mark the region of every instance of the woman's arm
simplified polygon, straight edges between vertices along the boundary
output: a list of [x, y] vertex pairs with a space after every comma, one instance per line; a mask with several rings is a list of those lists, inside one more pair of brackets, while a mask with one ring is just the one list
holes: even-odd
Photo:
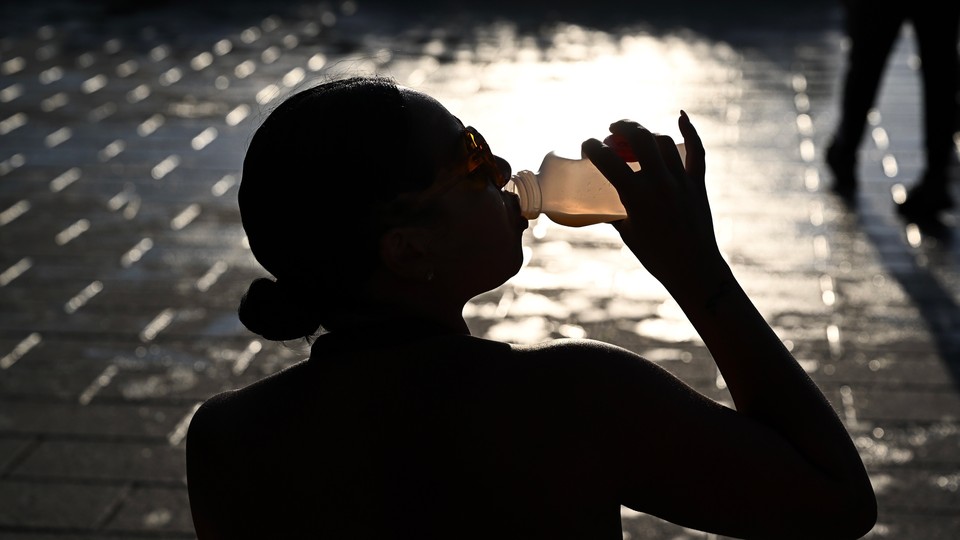
[[201, 540], [214, 540], [227, 537], [222, 528], [224, 524], [223, 520], [218, 518], [221, 502], [224, 498], [222, 492], [225, 488], [218, 479], [223, 470], [222, 453], [217, 450], [216, 426], [223, 421], [217, 421], [216, 406], [217, 397], [206, 402], [195, 412], [190, 424], [186, 441], [187, 482], [191, 511], [197, 537]]
[[[615, 224], [627, 246], [676, 299], [709, 348], [727, 384], [736, 406], [735, 413], [691, 392], [655, 389], [644, 397], [644, 406], [660, 399], [661, 412], [652, 420], [678, 440], [662, 458], [668, 466], [636, 481], [659, 480], [661, 493], [637, 502], [638, 508], [679, 522], [740, 536], [767, 535], [778, 529], [778, 537], [796, 536], [856, 537], [866, 533], [876, 521], [876, 503], [871, 484], [852, 441], [830, 404], [780, 341], [742, 289], [717, 248], [704, 180], [705, 165], [702, 141], [684, 112], [678, 122], [688, 152], [684, 166], [670, 137], [656, 136], [636, 123], [621, 121], [611, 126], [611, 132], [629, 141], [642, 169], [634, 173], [617, 155], [594, 139], [584, 142], [584, 151], [618, 190], [630, 217]], [[750, 524], [736, 518], [749, 508], [755, 515]], [[684, 508], [683, 502], [692, 496], [702, 508]], [[676, 386], [663, 380], [664, 387]]]

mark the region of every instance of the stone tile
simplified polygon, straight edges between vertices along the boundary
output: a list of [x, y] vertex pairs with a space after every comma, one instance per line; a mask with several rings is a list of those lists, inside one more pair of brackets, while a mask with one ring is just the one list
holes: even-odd
[[865, 426], [863, 432], [855, 435], [854, 440], [865, 462], [872, 468], [880, 468], [891, 470], [898, 465], [906, 468], [947, 469], [960, 467], [960, 426], [955, 422], [900, 423], [886, 422], [878, 422], [869, 426]]
[[[3, 540], [106, 540], [113, 537], [106, 535], [99, 535], [95, 533], [74, 533], [54, 534], [23, 532], [4, 532]], [[195, 534], [190, 537], [195, 539]]]
[[866, 538], [875, 539], [883, 538], [937, 540], [949, 540], [955, 538], [957, 530], [960, 530], [960, 518], [953, 516], [927, 515], [899, 512], [892, 509], [880, 515], [876, 526]]
[[668, 538], [678, 540], [690, 540], [703, 538], [704, 533], [679, 526], [649, 515], [635, 512], [625, 508], [621, 511], [623, 534], [624, 540], [638, 540], [650, 538]]
[[900, 354], [877, 350], [871, 351], [856, 350], [850, 353], [847, 358], [834, 364], [831, 380], [859, 386], [874, 386], [886, 388], [908, 387], [928, 389], [936, 391], [956, 391], [957, 385], [950, 367], [938, 356], [930, 353]]
[[888, 389], [877, 389], [868, 387], [854, 392], [853, 398], [859, 419], [872, 422], [895, 421], [927, 421], [954, 422], [960, 419], [960, 393], [953, 389], [937, 391], [919, 391]]
[[1, 479], [0, 486], [0, 527], [32, 527], [40, 529], [94, 529], [101, 519], [105, 518], [123, 492], [123, 488], [119, 486], [88, 485], [67, 483], [39, 483]]
[[34, 444], [34, 440], [26, 438], [0, 438], [0, 477], [6, 475], [10, 468], [14, 466], [16, 460], [21, 457], [28, 448]]
[[175, 405], [141, 405], [92, 404], [84, 406], [72, 403], [55, 403], [12, 401], [0, 401], [0, 433], [15, 435], [36, 435], [43, 434], [142, 439], [165, 439], [189, 410], [189, 406]]
[[[19, 363], [9, 370], [6, 377], [0, 378], [0, 394], [9, 398], [13, 397], [50, 398], [67, 401], [75, 401], [84, 389], [103, 372], [105, 365], [99, 361], [85, 361], [78, 359], [65, 360], [61, 358], [52, 359], [46, 355], [37, 355]], [[41, 364], [44, 369], [33, 369]]]
[[143, 533], [147, 532], [189, 534], [193, 532], [193, 524], [186, 488], [144, 488], [134, 489], [117, 514], [108, 524], [105, 530], [113, 532]]
[[71, 481], [86, 480], [116, 483], [128, 481], [175, 483], [185, 483], [185, 459], [182, 449], [168, 444], [97, 442], [70, 440], [49, 440], [41, 443], [15, 468], [9, 472], [9, 478], [16, 480], [47, 480]]
[[[174, 448], [167, 439], [195, 403], [218, 391], [247, 384], [305, 357], [306, 349], [257, 341], [235, 319], [236, 302], [260, 270], [245, 247], [235, 204], [237, 175], [250, 133], [273, 103], [257, 104], [256, 94], [321, 52], [331, 67], [362, 54], [377, 59], [381, 48], [406, 51], [374, 66], [437, 96], [463, 118], [478, 118], [516, 166], [537, 163], [545, 150], [585, 136], [586, 118], [615, 108], [567, 108], [560, 115], [540, 97], [524, 102], [524, 91], [541, 83], [559, 89], [591, 77], [563, 75], [594, 58], [570, 60], [530, 8], [496, 1], [468, 19], [439, 1], [431, 17], [384, 2], [360, 2], [360, 16], [338, 15], [332, 26], [316, 25], [327, 9], [294, 1], [207, 6], [199, 16], [183, 17], [184, 4], [124, 10], [117, 3], [69, 1], [20, 5], [0, 18], [0, 59], [23, 58], [22, 70], [0, 75], [0, 122], [22, 112], [27, 122], [0, 138], [0, 213], [24, 200], [30, 209], [0, 229], [0, 439], [0, 536], [14, 538], [192, 537], [185, 491], [167, 485], [181, 480], [182, 439]], [[819, 160], [837, 116], [837, 82], [843, 63], [838, 5], [783, 15], [779, 4], [730, 15], [699, 2], [697, 8], [618, 8], [615, 22], [599, 16], [584, 25], [628, 49], [632, 40], [672, 40], [678, 59], [687, 51], [703, 69], [670, 82], [673, 95], [652, 95], [630, 111], [645, 121], [671, 126], [674, 103], [696, 118], [710, 156], [710, 191], [721, 247], [757, 305], [845, 419], [880, 489], [883, 513], [871, 537], [938, 539], [955, 530], [958, 391], [960, 256], [956, 242], [917, 241], [894, 214], [890, 194], [895, 182], [909, 183], [920, 168], [917, 72], [909, 66], [916, 45], [904, 39], [895, 46], [877, 106], [880, 128], [889, 133], [889, 148], [865, 141], [861, 154], [862, 191], [850, 207], [823, 190], [830, 178]], [[477, 299], [468, 320], [474, 333], [535, 341], [581, 333], [643, 353], [712, 398], [730, 402], [708, 354], [680, 317], [671, 317], [666, 294], [621, 248], [611, 228], [566, 229], [544, 222], [527, 238], [532, 261], [512, 282]], [[648, 516], [624, 514], [624, 531], [633, 538], [703, 538], [702, 534]], [[233, 46], [200, 71], [190, 67], [191, 60], [226, 37]], [[95, 280], [103, 287], [71, 314], [64, 307]], [[431, 52], [432, 25], [450, 25], [442, 53]], [[617, 69], [611, 69], [602, 105], [616, 105]], [[191, 139], [210, 126], [218, 135], [198, 150]], [[55, 240], [80, 219], [89, 223], [67, 243]], [[585, 12], [560, 2], [556, 17], [582, 18]], [[227, 113], [247, 105], [247, 118], [228, 126]], [[217, 263], [222, 265], [203, 292], [196, 285]], [[879, 164], [888, 155], [900, 169], [889, 177]], [[247, 60], [256, 70], [242, 79], [234, 69]], [[800, 144], [813, 143], [814, 158], [804, 157]], [[530, 142], [529, 125], [537, 125], [539, 146]], [[104, 87], [88, 92], [99, 74], [106, 78]], [[195, 216], [172, 225], [192, 204]], [[825, 302], [824, 283], [832, 286], [833, 303]], [[801, 134], [802, 106], [811, 131]], [[240, 39], [244, 31], [260, 34], [248, 43]], [[496, 309], [509, 296], [506, 319]], [[679, 40], [668, 28], [689, 28]], [[23, 261], [22, 274], [3, 273]], [[175, 155], [168, 171], [154, 168]], [[307, 71], [305, 82], [326, 73]], [[515, 25], [484, 26], [498, 19]]]
[[909, 511], [933, 514], [954, 514], [960, 503], [960, 490], [957, 485], [960, 480], [960, 469], [954, 466], [949, 468], [927, 469], [912, 469], [904, 468], [896, 469], [872, 468], [870, 472], [876, 493], [881, 514], [888, 511], [905, 512]]

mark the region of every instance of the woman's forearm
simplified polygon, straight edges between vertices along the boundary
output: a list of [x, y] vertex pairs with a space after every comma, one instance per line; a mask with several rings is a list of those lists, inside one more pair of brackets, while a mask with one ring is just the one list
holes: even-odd
[[677, 293], [675, 297], [711, 352], [726, 383], [738, 411], [764, 424], [780, 434], [818, 469], [833, 479], [868, 489], [870, 485], [859, 456], [846, 430], [829, 402], [787, 349], [747, 296], [726, 264], [709, 282], [717, 283], [711, 291], [696, 295]]

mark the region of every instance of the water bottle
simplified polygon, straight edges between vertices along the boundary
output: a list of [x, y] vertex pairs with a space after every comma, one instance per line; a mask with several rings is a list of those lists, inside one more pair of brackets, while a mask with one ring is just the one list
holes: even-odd
[[[543, 214], [556, 223], [571, 227], [579, 227], [624, 219], [627, 215], [616, 190], [586, 156], [576, 159], [565, 158], [550, 152], [545, 157], [537, 173], [522, 169], [510, 179], [505, 189], [519, 196], [522, 216], [527, 219], [534, 219]], [[610, 136], [603, 142], [612, 147], [627, 163], [636, 172], [640, 167], [626, 142]], [[681, 159], [685, 161], [685, 146], [681, 143], [677, 145]]]

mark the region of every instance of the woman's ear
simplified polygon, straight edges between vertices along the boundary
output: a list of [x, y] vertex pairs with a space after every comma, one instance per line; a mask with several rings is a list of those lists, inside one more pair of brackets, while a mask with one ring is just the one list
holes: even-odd
[[380, 256], [384, 266], [390, 273], [402, 278], [420, 281], [431, 279], [434, 268], [431, 246], [433, 239], [434, 233], [426, 228], [417, 226], [406, 226], [389, 229], [380, 239]]

